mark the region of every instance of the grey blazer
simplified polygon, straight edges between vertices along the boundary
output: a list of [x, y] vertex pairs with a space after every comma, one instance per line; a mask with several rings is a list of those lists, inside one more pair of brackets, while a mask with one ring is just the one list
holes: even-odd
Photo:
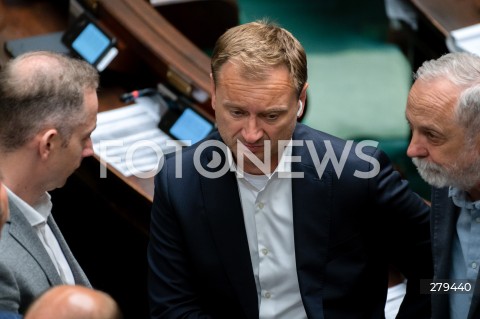
[[[10, 217], [3, 229], [0, 241], [0, 310], [12, 311], [23, 314], [34, 299], [40, 294], [50, 287], [62, 284], [61, 279], [54, 265], [33, 228], [16, 205], [9, 201]], [[51, 214], [47, 222], [58, 241], [63, 252], [72, 270], [76, 284], [92, 287], [85, 274], [74, 257]]]

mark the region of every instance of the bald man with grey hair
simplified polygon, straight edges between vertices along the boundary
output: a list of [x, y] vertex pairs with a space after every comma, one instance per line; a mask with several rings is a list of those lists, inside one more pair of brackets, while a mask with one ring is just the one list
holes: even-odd
[[90, 282], [72, 253], [53, 217], [50, 191], [64, 186], [69, 176], [79, 167], [83, 158], [94, 154], [90, 135], [95, 128], [98, 109], [97, 89], [99, 84], [99, 72], [87, 62], [56, 53], [45, 51], [37, 51], [21, 55], [9, 61], [0, 71], [0, 168], [8, 197], [10, 216], [3, 229], [0, 241], [0, 310], [23, 314], [34, 299], [50, 287], [65, 284], [90, 286]]

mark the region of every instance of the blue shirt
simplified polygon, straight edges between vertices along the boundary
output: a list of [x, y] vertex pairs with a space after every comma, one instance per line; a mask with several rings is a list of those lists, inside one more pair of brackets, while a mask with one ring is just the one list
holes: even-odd
[[3, 311], [0, 310], [0, 319], [20, 319], [24, 318], [22, 316], [18, 314], [13, 312]]
[[453, 292], [449, 294], [450, 310], [450, 319], [463, 319], [467, 318], [473, 293], [473, 285], [476, 281], [480, 264], [480, 200], [473, 202], [470, 200], [467, 193], [455, 188], [450, 188], [449, 195], [452, 199], [454, 204], [461, 209], [457, 220], [456, 229], [452, 244], [452, 265], [450, 275], [453, 284], [468, 281], [473, 284], [470, 293], [462, 292]]

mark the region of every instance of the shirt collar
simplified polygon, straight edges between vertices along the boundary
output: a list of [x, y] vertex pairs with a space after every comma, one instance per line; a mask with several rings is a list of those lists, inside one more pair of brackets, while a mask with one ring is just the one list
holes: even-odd
[[31, 226], [35, 226], [46, 223], [48, 218], [51, 213], [52, 206], [51, 197], [46, 191], [39, 200], [38, 204], [33, 207], [31, 206], [6, 187], [7, 192], [8, 196], [13, 203], [21, 210]]
[[450, 187], [449, 190], [449, 195], [452, 199], [454, 204], [458, 207], [463, 208], [474, 210], [480, 210], [480, 200], [479, 200], [472, 202], [469, 198], [468, 194], [464, 191], [454, 187]]
[[[292, 140], [291, 138], [285, 146], [281, 157], [279, 162], [275, 170], [272, 174], [266, 175], [270, 178], [278, 174], [279, 172], [284, 173], [291, 173], [291, 160], [287, 161], [286, 159], [291, 157], [292, 151]], [[236, 173], [237, 178], [242, 177], [246, 173], [242, 171], [237, 167], [235, 162], [233, 159], [233, 155], [229, 147], [227, 147], [227, 152], [228, 160], [230, 164], [230, 170]]]

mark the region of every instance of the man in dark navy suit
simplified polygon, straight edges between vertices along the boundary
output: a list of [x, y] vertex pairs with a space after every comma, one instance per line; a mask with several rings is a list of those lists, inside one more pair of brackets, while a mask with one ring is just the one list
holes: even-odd
[[208, 318], [289, 319], [312, 318], [342, 319], [357, 318], [384, 318], [389, 264], [395, 265], [408, 280], [408, 289], [397, 318], [430, 318], [429, 296], [420, 294], [420, 280], [432, 278], [432, 267], [429, 228], [429, 208], [421, 198], [412, 192], [383, 152], [376, 148], [374, 141], [346, 141], [297, 123], [303, 112], [307, 93], [307, 62], [304, 47], [286, 30], [263, 20], [233, 27], [218, 39], [212, 56], [211, 93], [218, 131], [199, 143], [166, 157], [156, 178], [148, 256], [150, 268], [149, 287], [151, 318]]

